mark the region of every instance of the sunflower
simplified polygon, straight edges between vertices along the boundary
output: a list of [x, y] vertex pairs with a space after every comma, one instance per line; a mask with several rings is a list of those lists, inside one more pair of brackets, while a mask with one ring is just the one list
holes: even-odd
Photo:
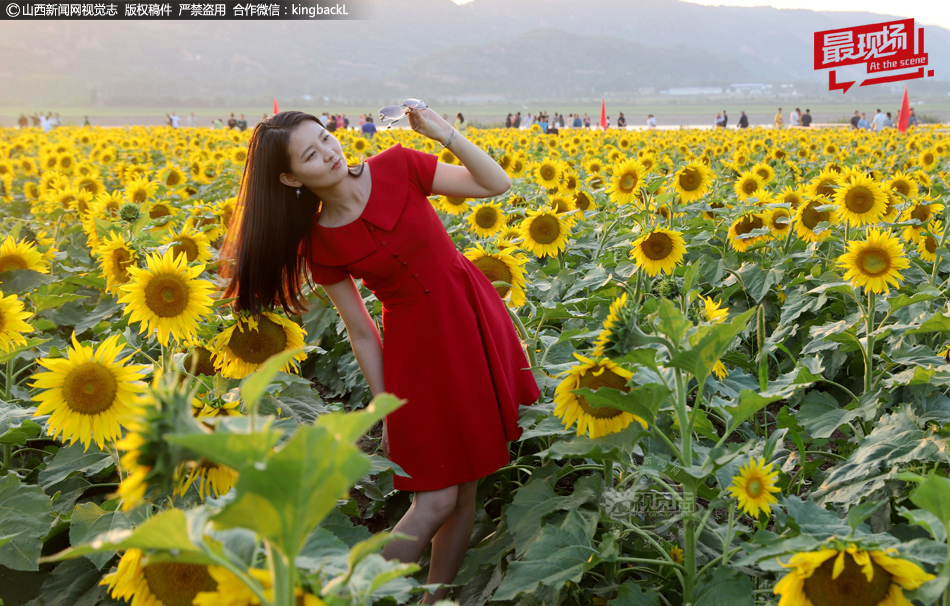
[[111, 292], [116, 291], [119, 285], [127, 283], [131, 277], [127, 269], [135, 264], [137, 256], [135, 251], [122, 235], [116, 232], [110, 232], [96, 250], [95, 254], [98, 258], [107, 282], [106, 291]]
[[187, 263], [196, 262], [202, 264], [206, 264], [212, 258], [211, 243], [206, 234], [193, 228], [185, 227], [179, 234], [168, 234], [162, 239], [162, 244], [171, 244], [170, 248], [175, 258], [184, 253]]
[[794, 210], [798, 208], [804, 201], [804, 196], [801, 191], [791, 186], [786, 186], [786, 188], [775, 196], [775, 201], [778, 203], [789, 204], [791, 209]]
[[139, 205], [143, 204], [156, 194], [158, 184], [153, 182], [144, 177], [133, 177], [126, 182], [125, 191], [125, 196], [127, 201]]
[[842, 268], [847, 270], [843, 279], [849, 280], [855, 288], [862, 286], [875, 293], [889, 293], [889, 284], [898, 287], [898, 281], [904, 279], [898, 270], [909, 268], [909, 262], [905, 257], [902, 245], [897, 238], [879, 230], [870, 229], [865, 241], [849, 241], [847, 252], [839, 256], [837, 264]]
[[164, 185], [169, 189], [174, 189], [185, 184], [187, 180], [185, 173], [180, 169], [169, 162], [166, 162], [166, 166], [161, 172], [159, 178]]
[[843, 185], [834, 193], [834, 200], [838, 207], [839, 216], [843, 217], [852, 227], [859, 227], [865, 224], [877, 223], [887, 210], [887, 195], [875, 182], [862, 175], [854, 175], [849, 179], [843, 180]]
[[568, 374], [556, 388], [554, 401], [556, 405], [554, 415], [560, 418], [566, 429], [577, 421], [577, 435], [588, 434], [590, 438], [594, 439], [621, 431], [633, 421], [637, 421], [645, 430], [648, 424], [645, 420], [631, 413], [608, 407], [592, 407], [584, 397], [574, 394], [573, 390], [584, 388], [594, 390], [604, 387], [628, 391], [626, 384], [633, 374], [605, 358], [589, 359], [575, 353], [579, 363], [563, 374]]
[[125, 552], [119, 562], [116, 572], [106, 575], [98, 584], [107, 586], [112, 598], [129, 601], [136, 606], [173, 606], [190, 605], [199, 593], [216, 591], [217, 583], [209, 572], [209, 566], [202, 564], [182, 563], [171, 561], [149, 563], [140, 549], [132, 548]]
[[597, 210], [593, 195], [583, 189], [577, 189], [574, 193], [574, 206], [582, 212]]
[[183, 496], [194, 483], [197, 487], [199, 496], [203, 502], [207, 496], [219, 497], [229, 492], [238, 479], [238, 473], [230, 468], [213, 462], [206, 459], [190, 464], [190, 468], [186, 474], [184, 465], [178, 475], [179, 479], [174, 493]]
[[[231, 326], [215, 337], [212, 344], [215, 368], [226, 378], [241, 379], [258, 370], [263, 363], [273, 355], [286, 351], [303, 347], [305, 332], [299, 325], [272, 312], [264, 311], [258, 316], [239, 317]], [[306, 359], [306, 353], [301, 351], [280, 369], [285, 372], [296, 372], [298, 362]]]
[[743, 252], [755, 244], [770, 238], [768, 233], [747, 237], [743, 237], [755, 230], [761, 229], [766, 227], [766, 216], [764, 213], [750, 212], [739, 216], [729, 228], [727, 236], [733, 249], [739, 252]]
[[671, 274], [676, 266], [682, 261], [686, 251], [685, 242], [681, 233], [660, 227], [656, 227], [642, 236], [633, 243], [630, 255], [638, 267], [651, 277], [662, 271]]
[[557, 188], [560, 183], [564, 168], [563, 162], [553, 158], [547, 158], [533, 166], [533, 171], [536, 182], [542, 187], [546, 189]]
[[781, 238], [786, 236], [790, 230], [791, 224], [791, 214], [787, 209], [779, 207], [772, 209], [766, 213], [765, 221], [767, 226], [770, 230], [774, 238]]
[[468, 202], [469, 198], [446, 196], [439, 196], [438, 201], [439, 207], [446, 212], [450, 214], [461, 214], [466, 212], [469, 207]]
[[[549, 196], [547, 205], [556, 213], [560, 215], [565, 215], [575, 209], [573, 192], [561, 191]], [[573, 224], [575, 220], [573, 216], [562, 217]]]
[[816, 198], [823, 195], [829, 199], [833, 197], [835, 192], [835, 188], [838, 183], [839, 173], [827, 168], [814, 177], [807, 187], [806, 191], [807, 195]]
[[0, 350], [8, 352], [17, 345], [27, 345], [27, 340], [22, 334], [33, 331], [33, 327], [24, 320], [30, 319], [31, 313], [24, 310], [24, 306], [17, 296], [12, 294], [6, 297], [0, 291]]
[[759, 176], [763, 184], [767, 184], [775, 179], [775, 171], [767, 162], [760, 162], [753, 165], [750, 171]]
[[729, 309], [728, 307], [721, 307], [721, 302], [714, 301], [711, 297], [699, 296], [703, 300], [705, 317], [707, 321], [716, 324], [723, 322], [728, 317]]
[[44, 273], [49, 273], [49, 269], [43, 256], [37, 249], [35, 245], [25, 240], [17, 241], [9, 234], [0, 245], [0, 275], [5, 272], [24, 269]]
[[938, 234], [942, 234], [943, 230], [942, 222], [934, 220], [925, 231], [922, 231], [918, 240], [918, 252], [922, 259], [928, 262], [934, 262], [936, 259], [936, 251], [938, 244]]
[[744, 200], [761, 195], [761, 193], [764, 189], [764, 183], [759, 175], [751, 171], [745, 171], [740, 174], [735, 184], [734, 189], [737, 196], [740, 200]]
[[490, 253], [476, 243], [476, 247], [465, 251], [465, 256], [492, 282], [501, 281], [511, 286], [495, 286], [500, 297], [504, 299], [511, 292], [510, 305], [513, 307], [518, 307], [526, 303], [525, 287], [526, 283], [522, 266], [527, 261], [522, 257], [516, 257], [506, 250], [495, 253]]
[[919, 153], [917, 164], [924, 170], [932, 170], [938, 161], [937, 155], [931, 150], [924, 150]]
[[213, 301], [209, 294], [215, 289], [211, 282], [196, 278], [204, 270], [204, 266], [187, 267], [184, 254], [174, 258], [171, 250], [166, 250], [164, 255], [152, 254], [148, 256], [145, 269], [130, 266], [126, 270], [131, 274], [132, 282], [118, 287], [126, 293], [117, 302], [127, 305], [124, 312], [132, 322], [141, 322], [140, 333], [147, 332], [157, 329], [159, 343], [167, 345], [171, 335], [177, 340], [184, 340], [196, 334], [199, 319], [210, 313]]
[[920, 567], [909, 561], [896, 557], [897, 552], [892, 548], [882, 552], [861, 550], [851, 543], [846, 549], [827, 548], [818, 551], [797, 553], [783, 566], [792, 570], [774, 586], [774, 594], [782, 596], [778, 606], [836, 605], [845, 604], [868, 606], [882, 606], [910, 604], [903, 594], [903, 590], [913, 590], [936, 577], [923, 571]]
[[673, 544], [670, 548], [669, 553], [672, 561], [679, 564], [683, 564], [685, 558], [683, 549], [678, 545]]
[[479, 237], [486, 238], [491, 237], [502, 229], [505, 224], [505, 216], [502, 210], [501, 203], [484, 202], [475, 206], [466, 218], [473, 232]]
[[556, 213], [549, 209], [533, 210], [526, 210], [527, 217], [521, 222], [520, 228], [525, 247], [538, 257], [544, 257], [558, 252], [565, 249], [570, 225], [564, 222]]
[[797, 234], [802, 238], [810, 242], [817, 242], [826, 238], [832, 234], [831, 230], [827, 228], [819, 233], [814, 232], [819, 223], [826, 222], [833, 224], [837, 222], [836, 212], [833, 210], [824, 210], [820, 211], [816, 209], [827, 206], [827, 201], [823, 199], [819, 199], [810, 201], [800, 206], [796, 212], [795, 219]]
[[778, 502], [776, 498], [772, 493], [780, 492], [780, 488], [774, 485], [779, 471], [772, 469], [772, 464], [765, 465], [764, 459], [757, 459], [753, 457], [746, 466], [740, 467], [739, 475], [733, 477], [733, 483], [728, 489], [738, 500], [740, 506], [745, 512], [753, 517], [758, 518], [760, 509], [770, 516], [771, 510], [770, 504]]
[[909, 198], [917, 195], [919, 189], [916, 180], [912, 177], [902, 172], [896, 172], [893, 177], [884, 183], [884, 188], [888, 190], [892, 190], [904, 196]]
[[622, 295], [614, 300], [609, 307], [608, 314], [603, 324], [603, 328], [594, 343], [593, 357], [598, 358], [605, 355], [604, 351], [611, 338], [613, 332], [613, 328], [618, 320], [620, 312], [626, 305], [627, 301], [627, 294], [625, 291]]
[[138, 398], [146, 386], [140, 380], [148, 367], [143, 365], [126, 365], [132, 356], [117, 360], [122, 348], [118, 343], [119, 335], [113, 335], [100, 344], [97, 349], [82, 346], [73, 334], [72, 345], [66, 359], [42, 358], [37, 363], [49, 371], [35, 374], [33, 387], [44, 390], [32, 398], [39, 403], [35, 416], [51, 414], [47, 424], [47, 433], [55, 438], [60, 435], [71, 443], [79, 440], [87, 450], [92, 440], [102, 449], [106, 440], [114, 440], [119, 437], [127, 416], [135, 412]]
[[921, 223], [918, 225], [910, 225], [906, 227], [903, 232], [904, 239], [910, 242], [916, 242], [919, 238], [924, 225], [930, 221], [934, 214], [941, 212], [944, 208], [944, 205], [936, 203], [929, 203], [924, 201], [916, 203], [913, 207], [905, 209], [900, 218], [901, 221], [907, 221], [916, 220]]
[[691, 162], [682, 168], [674, 175], [673, 182], [675, 189], [680, 195], [682, 202], [689, 203], [699, 200], [709, 188], [713, 180], [714, 176], [711, 170], [705, 165], [699, 162]]
[[638, 159], [630, 158], [614, 166], [609, 184], [606, 190], [611, 201], [621, 205], [630, 203], [634, 198], [640, 187], [645, 171]]
[[[208, 567], [208, 571], [217, 585], [216, 589], [209, 591], [203, 591], [197, 594], [192, 603], [196, 606], [256, 606], [261, 603], [248, 586], [239, 578], [226, 568], [212, 565]], [[269, 571], [256, 568], [249, 568], [246, 573], [262, 586], [264, 597], [273, 602], [274, 595], [273, 582]], [[309, 593], [305, 593], [300, 587], [295, 587], [296, 606], [325, 606], [324, 602], [318, 597]]]

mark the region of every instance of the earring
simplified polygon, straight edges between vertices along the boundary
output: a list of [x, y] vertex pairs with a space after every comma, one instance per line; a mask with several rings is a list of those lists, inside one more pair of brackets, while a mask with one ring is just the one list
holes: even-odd
[[296, 195], [299, 200], [301, 192], [300, 188], [297, 188], [296, 191]]

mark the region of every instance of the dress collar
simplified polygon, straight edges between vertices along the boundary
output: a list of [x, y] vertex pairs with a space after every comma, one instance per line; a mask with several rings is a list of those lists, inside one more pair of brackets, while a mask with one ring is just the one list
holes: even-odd
[[371, 234], [371, 227], [392, 231], [404, 209], [409, 188], [409, 179], [406, 160], [401, 143], [396, 145], [366, 160], [371, 170], [372, 186], [370, 196], [362, 213], [357, 219], [343, 226], [327, 228], [318, 223], [319, 213], [314, 215], [311, 239], [311, 259], [322, 265], [338, 266], [350, 264], [371, 254], [378, 248]]

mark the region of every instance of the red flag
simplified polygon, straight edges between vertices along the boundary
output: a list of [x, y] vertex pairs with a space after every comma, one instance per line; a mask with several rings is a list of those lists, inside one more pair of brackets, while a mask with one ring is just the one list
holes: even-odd
[[602, 103], [600, 121], [600, 125], [603, 130], [606, 130], [607, 126], [607, 120], [604, 100], [602, 97]]
[[275, 114], [279, 113], [278, 103], [276, 98], [275, 96], [273, 103], [273, 114]]
[[899, 132], [906, 133], [908, 127], [909, 111], [909, 100], [907, 86], [905, 85], [904, 93], [900, 113], [898, 128]]

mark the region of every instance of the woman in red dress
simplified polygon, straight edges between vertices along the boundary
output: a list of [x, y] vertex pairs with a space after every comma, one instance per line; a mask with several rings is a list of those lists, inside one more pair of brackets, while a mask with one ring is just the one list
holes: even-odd
[[[409, 110], [411, 129], [449, 148], [463, 165], [439, 164], [437, 157], [396, 145], [356, 167], [348, 167], [339, 141], [311, 114], [282, 111], [255, 126], [238, 197], [240, 224], [231, 230], [223, 257], [233, 259], [227, 296], [237, 296], [236, 307], [253, 313], [277, 305], [292, 313], [306, 308], [301, 292], [303, 269], [322, 287], [340, 313], [357, 360], [373, 394], [390, 392], [408, 401], [384, 421], [382, 450], [409, 475], [394, 477], [395, 489], [414, 491], [411, 508], [392, 530], [415, 538], [388, 543], [383, 556], [414, 563], [432, 542], [429, 584], [452, 582], [461, 564], [474, 526], [476, 482], [509, 463], [508, 442], [519, 439], [518, 406], [535, 402], [540, 392], [503, 302], [487, 278], [457, 250], [426, 197], [433, 194], [470, 198], [498, 196], [511, 186], [504, 169], [429, 108]], [[382, 303], [382, 340], [353, 279], [360, 278]], [[433, 603], [448, 592], [446, 588], [424, 597], [422, 603]]]

